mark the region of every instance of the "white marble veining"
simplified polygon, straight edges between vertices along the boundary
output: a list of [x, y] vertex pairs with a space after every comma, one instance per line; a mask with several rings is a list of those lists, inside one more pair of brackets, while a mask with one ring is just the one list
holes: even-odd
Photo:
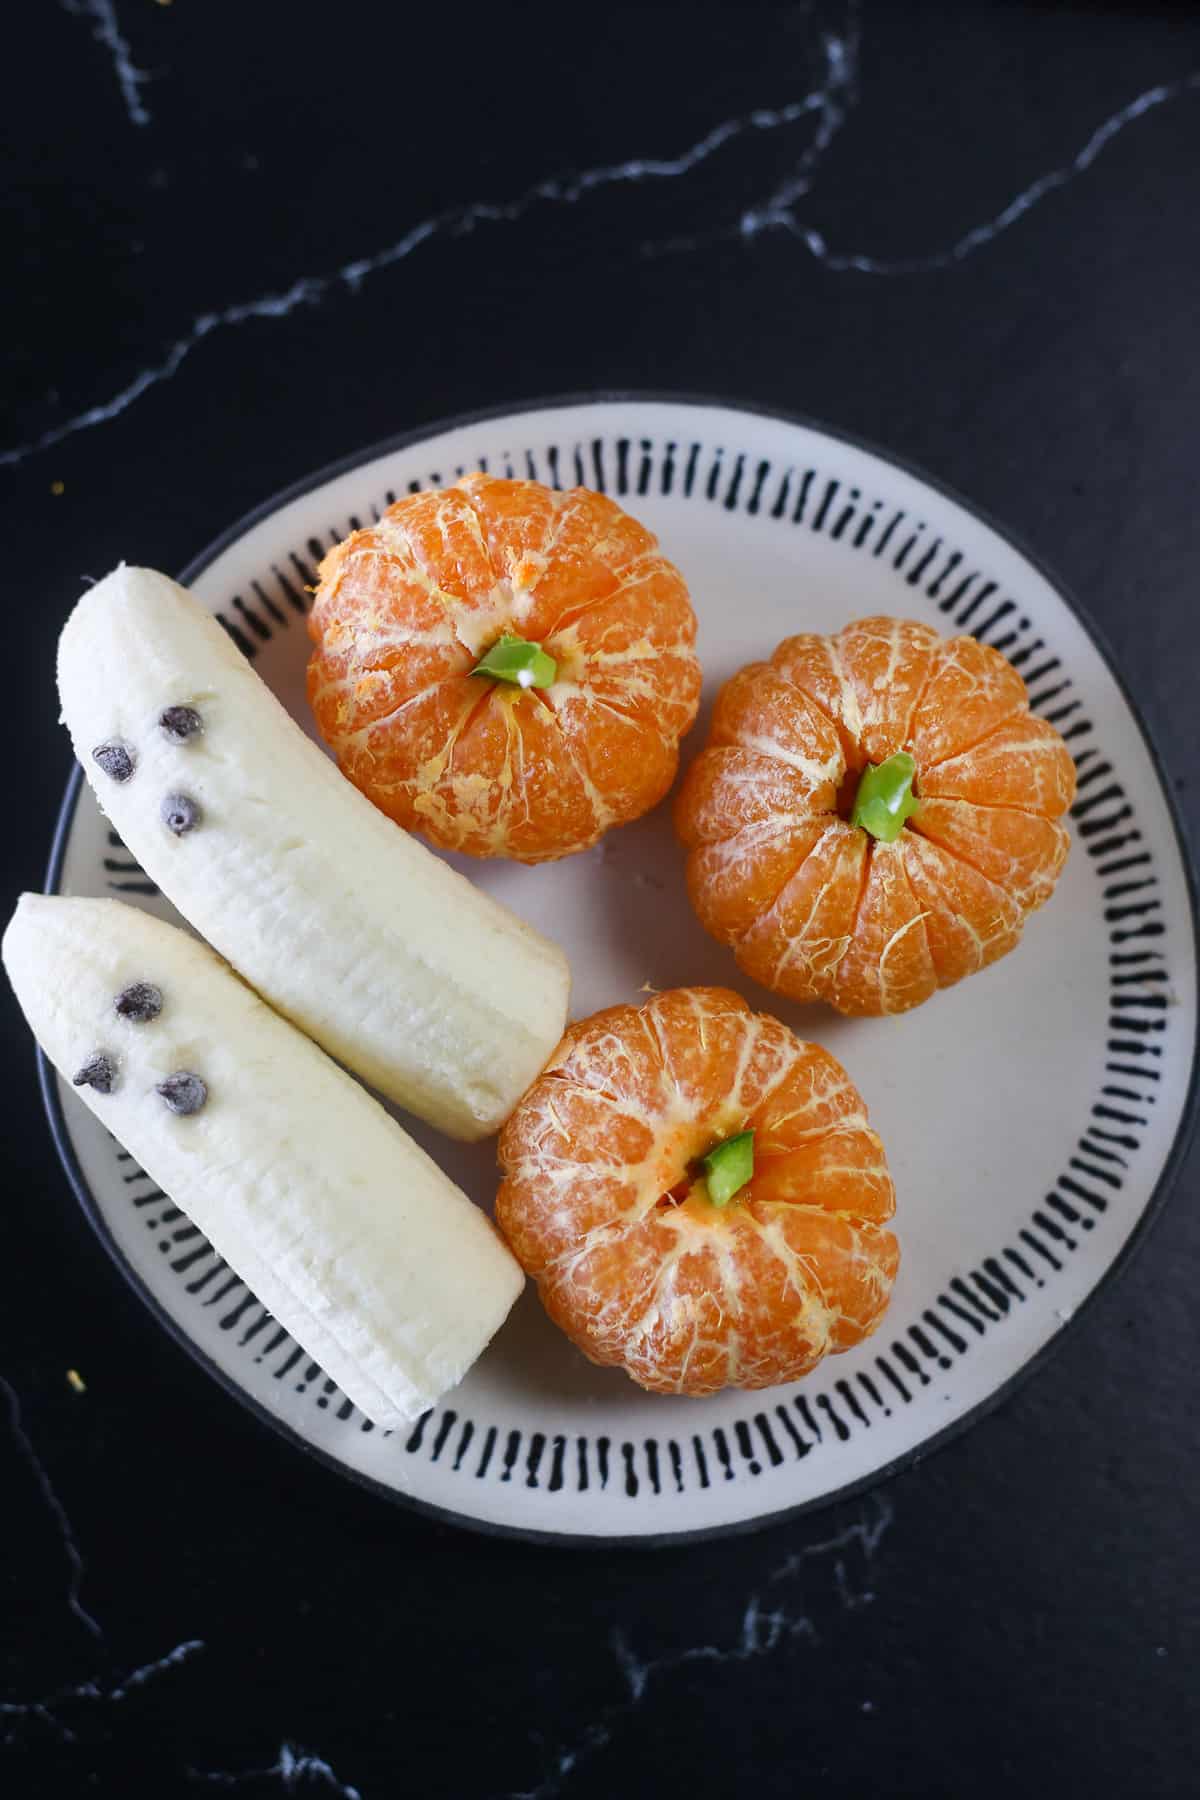
[[[206, 1648], [202, 1639], [187, 1638], [159, 1657], [118, 1674], [96, 1675], [81, 1682], [63, 1684], [49, 1694], [35, 1699], [7, 1698], [0, 1700], [0, 1748], [29, 1747], [44, 1734], [63, 1746], [79, 1742], [76, 1713], [120, 1706], [158, 1677], [181, 1666]], [[70, 1611], [95, 1639], [104, 1641], [102, 1625], [81, 1605], [80, 1588], [86, 1571], [84, 1560], [68, 1515], [22, 1421], [20, 1401], [14, 1387], [0, 1375], [0, 1389], [7, 1403], [11, 1439], [16, 1451], [33, 1476], [40, 1495], [57, 1528], [69, 1569], [67, 1604]], [[284, 1792], [309, 1791], [316, 1785], [346, 1800], [364, 1800], [357, 1789], [338, 1780], [328, 1761], [285, 1740], [273, 1766], [241, 1772], [187, 1769], [189, 1779], [229, 1788], [266, 1777], [278, 1777]]]
[[769, 1576], [770, 1583], [792, 1580], [803, 1576], [806, 1564], [816, 1557], [834, 1556], [834, 1570], [839, 1596], [847, 1610], [854, 1610], [872, 1601], [875, 1596], [870, 1589], [853, 1590], [850, 1585], [844, 1552], [857, 1545], [865, 1565], [873, 1563], [883, 1537], [893, 1523], [894, 1511], [891, 1502], [883, 1492], [872, 1495], [871, 1517], [855, 1521], [831, 1538], [804, 1545], [792, 1553]]
[[[802, 97], [778, 107], [762, 107], [720, 121], [693, 144], [671, 156], [634, 155], [619, 162], [544, 177], [509, 200], [464, 202], [412, 225], [393, 243], [322, 274], [300, 276], [285, 289], [198, 315], [161, 355], [109, 398], [0, 453], [0, 466], [14, 466], [80, 432], [117, 418], [150, 389], [170, 380], [196, 348], [213, 336], [251, 322], [285, 318], [300, 307], [318, 304], [338, 290], [355, 294], [367, 279], [406, 261], [433, 240], [465, 237], [482, 226], [515, 222], [540, 207], [575, 206], [600, 189], [682, 178], [736, 141], [756, 133], [782, 131], [810, 121], [816, 126], [789, 176], [764, 199], [743, 208], [736, 221], [697, 235], [677, 236], [642, 246], [650, 254], [687, 251], [727, 238], [748, 244], [767, 232], [784, 230], [802, 244], [810, 255], [831, 271], [874, 276], [922, 275], [950, 268], [997, 239], [1047, 196], [1087, 172], [1119, 132], [1155, 109], [1200, 90], [1200, 72], [1143, 91], [1102, 122], [1076, 154], [1019, 191], [999, 213], [967, 230], [943, 248], [890, 260], [836, 248], [799, 216], [797, 208], [811, 191], [827, 151], [858, 97], [859, 36], [857, 3], [851, 0], [842, 30], [822, 37], [823, 72], [816, 86]], [[86, 8], [113, 25], [104, 41], [120, 40], [110, 0], [62, 0], [74, 10]], [[126, 47], [117, 60], [126, 94], [142, 110], [136, 83], [145, 78], [131, 68]]]
[[85, 1565], [68, 1516], [22, 1422], [20, 1403], [15, 1390], [4, 1377], [0, 1375], [0, 1391], [4, 1394], [8, 1407], [10, 1431], [22, 1458], [32, 1472], [39, 1491], [58, 1529], [68, 1567], [67, 1605], [72, 1614], [95, 1639], [103, 1639], [104, 1633], [98, 1622], [81, 1603], [80, 1592], [85, 1572]]
[[672, 157], [635, 156], [618, 163], [543, 178], [508, 201], [470, 201], [420, 221], [390, 245], [323, 274], [298, 277], [288, 288], [198, 316], [155, 365], [143, 370], [109, 400], [89, 408], [26, 443], [0, 452], [0, 466], [12, 465], [83, 430], [99, 425], [125, 412], [145, 391], [170, 379], [194, 349], [213, 334], [256, 320], [286, 317], [301, 306], [317, 304], [339, 288], [355, 294], [366, 279], [407, 260], [434, 237], [463, 238], [482, 225], [515, 222], [539, 205], [572, 205], [604, 187], [676, 178], [685, 175], [734, 139], [751, 132], [775, 131], [821, 111], [822, 95], [816, 92], [778, 109], [762, 108], [722, 121], [691, 146]]
[[[546, 1771], [536, 1786], [509, 1791], [504, 1800], [557, 1800], [578, 1765], [610, 1744], [634, 1711], [668, 1688], [675, 1673], [690, 1664], [740, 1665], [769, 1656], [791, 1643], [820, 1644], [820, 1631], [805, 1601], [804, 1584], [809, 1572], [823, 1563], [831, 1569], [833, 1588], [844, 1611], [858, 1611], [876, 1598], [866, 1576], [894, 1519], [892, 1503], [884, 1494], [875, 1494], [865, 1501], [863, 1514], [834, 1535], [802, 1544], [757, 1585], [744, 1604], [734, 1633], [651, 1658], [635, 1649], [628, 1632], [614, 1632], [611, 1642], [616, 1669], [626, 1690], [625, 1698], [607, 1707], [569, 1743], [549, 1747], [538, 1738]], [[64, 1746], [78, 1742], [74, 1709], [118, 1706], [159, 1676], [184, 1664], [206, 1647], [201, 1639], [188, 1638], [163, 1655], [113, 1678], [100, 1676], [61, 1687], [43, 1698], [0, 1701], [1, 1745], [29, 1744], [33, 1735], [45, 1731]], [[359, 1789], [339, 1779], [328, 1759], [285, 1739], [273, 1763], [237, 1771], [189, 1766], [185, 1773], [194, 1783], [229, 1789], [264, 1779], [276, 1779], [285, 1793], [320, 1788], [346, 1800], [366, 1800]], [[14, 1437], [65, 1540], [75, 1547], [71, 1568], [82, 1577], [83, 1563], [65, 1513], [20, 1421], [19, 1407], [12, 1386], [0, 1379], [9, 1403]]]
[[763, 208], [744, 214], [740, 227], [742, 235], [751, 237], [764, 230], [781, 227], [796, 237], [817, 260], [835, 272], [852, 271], [868, 275], [891, 276], [938, 272], [958, 263], [1003, 234], [1050, 193], [1060, 189], [1091, 168], [1104, 149], [1127, 126], [1154, 109], [1200, 89], [1200, 72], [1147, 89], [1102, 122], [1072, 159], [1049, 170], [1015, 195], [995, 216], [972, 227], [944, 248], [911, 256], [889, 259], [834, 250], [822, 234], [796, 218], [793, 202], [775, 197]]
[[[716, 1639], [650, 1658], [636, 1651], [627, 1632], [617, 1631], [611, 1640], [616, 1663], [627, 1689], [627, 1699], [607, 1707], [572, 1743], [542, 1749], [546, 1772], [536, 1786], [506, 1792], [501, 1800], [557, 1800], [579, 1763], [612, 1743], [624, 1721], [683, 1668], [695, 1664], [727, 1665], [754, 1662], [799, 1641], [815, 1647], [823, 1641], [816, 1621], [804, 1604], [804, 1583], [811, 1570], [824, 1563], [830, 1567], [834, 1591], [844, 1611], [855, 1612], [874, 1602], [876, 1594], [866, 1577], [894, 1520], [894, 1505], [884, 1493], [876, 1492], [863, 1501], [864, 1514], [830, 1537], [800, 1545], [747, 1597], [736, 1632], [728, 1639]], [[850, 1559], [855, 1551], [862, 1568], [855, 1572]]]
[[327, 288], [341, 282], [355, 292], [365, 278], [409, 257], [426, 240], [439, 233], [455, 238], [469, 235], [481, 224], [515, 222], [540, 203], [573, 205], [595, 191], [620, 184], [635, 184], [684, 176], [734, 140], [753, 132], [775, 131], [823, 111], [826, 103], [823, 90], [816, 91], [778, 108], [765, 107], [721, 121], [695, 143], [673, 157], [636, 155], [617, 163], [542, 178], [510, 200], [497, 202], [476, 201], [452, 208], [419, 223], [394, 244], [367, 257], [343, 265], [333, 276], [317, 279]]
[[689, 252], [737, 237], [748, 239], [794, 216], [795, 205], [810, 193], [820, 165], [858, 97], [857, 83], [860, 45], [859, 0], [850, 0], [842, 33], [824, 32], [820, 46], [825, 68], [821, 82], [804, 100], [803, 113], [817, 116], [816, 130], [788, 176], [761, 202], [744, 209], [736, 223], [719, 225], [698, 233], [682, 234], [641, 244], [643, 254], [653, 256], [682, 251]]
[[607, 1746], [612, 1741], [613, 1731], [606, 1725], [593, 1725], [588, 1727], [570, 1748], [548, 1749], [543, 1742], [540, 1746], [547, 1765], [547, 1772], [537, 1787], [507, 1794], [502, 1800], [556, 1800], [570, 1776], [584, 1759]]
[[[73, 1743], [77, 1735], [68, 1719], [72, 1709], [79, 1705], [119, 1705], [158, 1675], [181, 1664], [205, 1647], [200, 1639], [186, 1639], [165, 1654], [114, 1677], [97, 1675], [85, 1681], [59, 1686], [51, 1694], [32, 1700], [7, 1698], [0, 1701], [1, 1743], [6, 1748], [25, 1741], [32, 1727], [47, 1730], [61, 1743]], [[7, 1403], [11, 1439], [19, 1456], [31, 1472], [38, 1491], [58, 1531], [68, 1568], [66, 1603], [71, 1615], [101, 1644], [106, 1636], [101, 1625], [83, 1605], [79, 1593], [87, 1569], [68, 1515], [22, 1421], [19, 1397], [7, 1379], [0, 1375], [0, 1389]]]
[[276, 1761], [271, 1766], [238, 1772], [189, 1768], [187, 1772], [188, 1779], [228, 1789], [247, 1783], [276, 1778], [285, 1793], [324, 1791], [340, 1796], [342, 1800], [364, 1800], [359, 1789], [340, 1781], [330, 1764], [324, 1759], [285, 1740], [281, 1745]]
[[130, 47], [120, 28], [113, 0], [59, 0], [65, 10], [72, 15], [90, 19], [93, 24], [93, 38], [109, 51], [123, 104], [129, 121], [136, 126], [145, 127], [151, 123], [151, 115], [140, 95], [140, 87], [150, 79], [150, 75], [134, 66]]
[[61, 1716], [81, 1703], [120, 1704], [158, 1675], [179, 1665], [206, 1647], [201, 1639], [187, 1639], [157, 1659], [132, 1669], [114, 1681], [105, 1681], [98, 1677], [58, 1688], [42, 1699], [31, 1701], [0, 1701], [0, 1718], [9, 1722], [1, 1741], [6, 1747], [25, 1740], [21, 1728], [35, 1723], [48, 1729], [59, 1742], [69, 1744], [77, 1740], [77, 1733], [68, 1719]]
[[761, 208], [746, 210], [740, 223], [743, 234], [752, 235], [755, 222], [760, 216], [768, 224], [777, 213], [789, 212], [810, 190], [821, 161], [844, 123], [849, 109], [856, 99], [859, 46], [858, 10], [853, 8], [845, 37], [828, 34], [823, 39], [826, 73], [824, 82], [814, 97], [818, 102], [819, 118], [817, 131], [789, 177], [775, 189]]

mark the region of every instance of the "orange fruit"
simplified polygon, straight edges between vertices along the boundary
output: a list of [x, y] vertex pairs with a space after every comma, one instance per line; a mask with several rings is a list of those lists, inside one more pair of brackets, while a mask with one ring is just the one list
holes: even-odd
[[[677, 770], [679, 740], [695, 720], [700, 688], [695, 619], [681, 574], [659, 551], [655, 536], [609, 499], [583, 488], [560, 493], [541, 484], [472, 474], [446, 489], [400, 498], [371, 527], [354, 532], [325, 557], [308, 625], [315, 644], [308, 670], [308, 695], [320, 731], [348, 778], [387, 815], [446, 849], [536, 863], [586, 849], [611, 827], [639, 817], [664, 797]], [[525, 687], [472, 672], [489, 651], [511, 636], [539, 647], [554, 660], [551, 685]]]
[[[689, 988], [660, 993], [643, 1006], [618, 1005], [573, 1026], [503, 1129], [498, 1146], [504, 1178], [497, 1201], [497, 1221], [522, 1265], [536, 1280], [548, 1314], [593, 1362], [620, 1367], [650, 1391], [703, 1396], [727, 1386], [755, 1388], [796, 1380], [830, 1352], [849, 1349], [876, 1327], [887, 1305], [898, 1262], [898, 1244], [885, 1224], [894, 1211], [894, 1191], [880, 1140], [869, 1127], [863, 1100], [836, 1059], [722, 988]], [[697, 1160], [744, 1131], [753, 1131], [753, 1174], [724, 1206], [715, 1205]]]
[[[780, 645], [768, 663], [753, 663], [735, 674], [718, 696], [708, 743], [686, 774], [674, 809], [677, 834], [688, 849], [687, 884], [693, 906], [709, 933], [733, 947], [739, 966], [763, 985], [796, 1001], [824, 1000], [847, 1014], [888, 1014], [907, 1010], [1016, 947], [1026, 915], [1049, 898], [1067, 855], [1070, 839], [1061, 818], [1075, 797], [1075, 769], [1064, 741], [1049, 723], [1032, 715], [1023, 679], [1002, 654], [968, 636], [946, 640], [920, 623], [873, 617], [850, 625], [833, 637], [795, 636]], [[850, 820], [868, 764], [878, 768], [900, 752], [912, 757], [914, 810], [890, 843]]]

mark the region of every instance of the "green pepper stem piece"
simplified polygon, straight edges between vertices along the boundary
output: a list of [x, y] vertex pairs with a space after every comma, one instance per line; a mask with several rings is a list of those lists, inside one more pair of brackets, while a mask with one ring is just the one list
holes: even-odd
[[850, 819], [850, 824], [863, 828], [880, 841], [891, 844], [898, 838], [906, 822], [918, 810], [919, 802], [911, 791], [916, 769], [914, 759], [909, 753], [901, 751], [894, 754], [879, 765], [868, 764], [860, 779]]
[[557, 663], [539, 644], [506, 634], [499, 639], [473, 669], [472, 673], [511, 683], [522, 688], [549, 688], [557, 678]]
[[747, 1130], [726, 1139], [701, 1159], [705, 1172], [709, 1199], [716, 1207], [724, 1207], [752, 1177], [754, 1172], [753, 1130]]

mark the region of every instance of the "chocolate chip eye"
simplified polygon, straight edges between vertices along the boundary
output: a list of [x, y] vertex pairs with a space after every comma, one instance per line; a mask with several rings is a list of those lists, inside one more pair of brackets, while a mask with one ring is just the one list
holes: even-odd
[[95, 1089], [99, 1094], [108, 1095], [113, 1091], [117, 1077], [117, 1067], [115, 1059], [106, 1052], [97, 1052], [87, 1060], [73, 1077], [73, 1085], [78, 1087], [89, 1086]]
[[132, 749], [122, 741], [113, 739], [95, 746], [92, 752], [93, 759], [110, 778], [119, 783], [127, 782], [134, 773], [136, 758]]
[[208, 1097], [207, 1085], [199, 1076], [185, 1071], [178, 1071], [170, 1075], [157, 1085], [155, 1090], [163, 1099], [174, 1114], [185, 1116], [197, 1113], [205, 1104]]
[[165, 708], [159, 716], [158, 725], [165, 736], [173, 743], [181, 744], [202, 732], [205, 727], [201, 715], [192, 707], [182, 705]]
[[145, 1023], [154, 1019], [162, 1012], [163, 998], [161, 990], [151, 983], [140, 982], [131, 985], [117, 994], [114, 1000], [114, 1008], [119, 1016], [136, 1023]]
[[168, 794], [164, 799], [160, 809], [162, 820], [174, 835], [181, 836], [191, 831], [200, 821], [202, 814], [198, 803], [186, 794]]

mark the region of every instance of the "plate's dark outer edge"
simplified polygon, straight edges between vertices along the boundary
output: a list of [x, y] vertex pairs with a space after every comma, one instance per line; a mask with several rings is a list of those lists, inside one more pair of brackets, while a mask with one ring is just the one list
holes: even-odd
[[[210, 1359], [144, 1284], [115, 1243], [79, 1165], [63, 1117], [55, 1072], [43, 1052], [38, 1052], [40, 1084], [55, 1145], [82, 1210], [116, 1266], [161, 1325], [196, 1362], [264, 1424], [329, 1469], [388, 1500], [438, 1521], [499, 1537], [563, 1548], [655, 1549], [736, 1536], [783, 1523], [855, 1496], [910, 1468], [966, 1430], [1016, 1392], [1076, 1330], [1098, 1296], [1127, 1268], [1165, 1205], [1195, 1129], [1200, 1091], [1200, 1020], [1192, 1043], [1189, 1085], [1177, 1130], [1158, 1180], [1127, 1240], [1069, 1321], [982, 1402], [910, 1450], [858, 1480], [808, 1501], [734, 1522], [687, 1531], [629, 1535], [599, 1535], [541, 1531], [475, 1518], [393, 1489], [320, 1448], [266, 1408]], [[533, 412], [599, 404], [700, 406], [753, 415], [812, 431], [862, 451], [920, 481], [990, 529], [1040, 573], [1090, 636], [1143, 738], [1165, 800], [1184, 873], [1194, 945], [1200, 949], [1200, 894], [1195, 863], [1161, 752], [1105, 638], [1085, 608], [1036, 554], [983, 510], [923, 470], [861, 438], [802, 416], [725, 397], [649, 390], [560, 395], [438, 419], [341, 458], [293, 484], [244, 515], [184, 568], [178, 580], [187, 586], [240, 537], [280, 508], [352, 469], [441, 433]], [[59, 813], [46, 876], [46, 893], [57, 893], [70, 829], [83, 780], [82, 768], [74, 766]]]

